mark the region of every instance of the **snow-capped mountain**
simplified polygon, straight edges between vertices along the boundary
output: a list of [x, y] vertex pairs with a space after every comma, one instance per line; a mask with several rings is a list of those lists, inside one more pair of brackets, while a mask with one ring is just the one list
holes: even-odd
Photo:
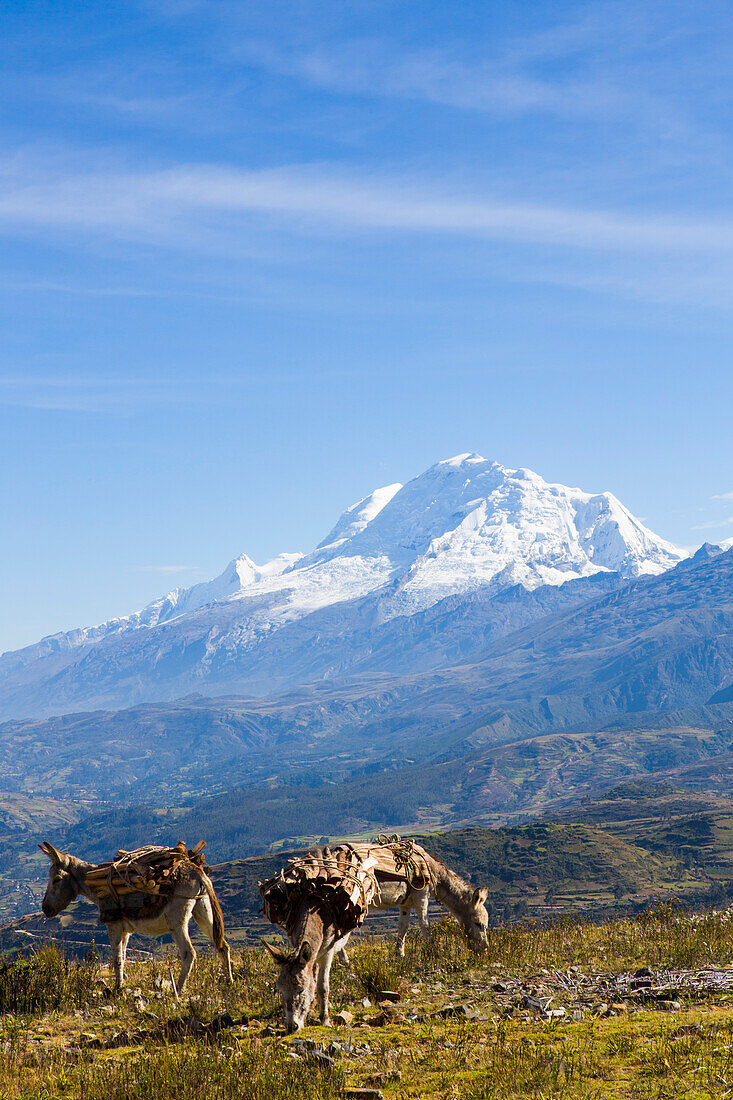
[[156, 625], [218, 601], [280, 593], [285, 599], [281, 614], [291, 616], [362, 595], [388, 584], [394, 587], [381, 601], [382, 616], [408, 615], [435, 604], [441, 597], [488, 585], [495, 590], [518, 584], [529, 590], [548, 584], [554, 585], [602, 571], [615, 572], [626, 578], [663, 572], [685, 556], [674, 546], [648, 530], [610, 493], [590, 494], [546, 481], [528, 469], [509, 470], [476, 454], [463, 454], [438, 463], [404, 486], [399, 483], [380, 488], [347, 509], [323, 542], [310, 554], [283, 554], [260, 567], [244, 554], [230, 562], [219, 577], [186, 589], [177, 588], [138, 613], [74, 634], [79, 641], [116, 631]]
[[[316, 650], [336, 628], [343, 651], [335, 670], [332, 654], [320, 664], [310, 652], [306, 678], [328, 676], [353, 665], [365, 655], [348, 650], [371, 648], [375, 631], [425, 613], [447, 598], [492, 597], [520, 585], [527, 592], [601, 574], [615, 574], [624, 579], [664, 572], [682, 559], [683, 552], [650, 531], [609, 493], [593, 494], [547, 482], [528, 469], [511, 470], [474, 454], [463, 454], [436, 464], [405, 485], [394, 484], [378, 489], [346, 510], [323, 542], [309, 554], [284, 554], [260, 567], [241, 554], [214, 580], [174, 591], [131, 616], [45, 639], [36, 645], [0, 658], [0, 696], [18, 699], [15, 688], [52, 682], [63, 704], [167, 697], [216, 683], [230, 690], [251, 691], [255, 682], [247, 670], [271, 652], [271, 682], [280, 684], [279, 665], [304, 663], [302, 653], [294, 660], [292, 624], [303, 623], [302, 637], [314, 630]], [[137, 686], [117, 692], [115, 678]], [[256, 681], [260, 691], [265, 684], [261, 670]]]

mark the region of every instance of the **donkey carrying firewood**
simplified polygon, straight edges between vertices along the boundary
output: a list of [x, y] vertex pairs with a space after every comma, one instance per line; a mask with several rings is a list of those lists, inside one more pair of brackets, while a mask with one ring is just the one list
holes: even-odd
[[377, 869], [376, 876], [378, 888], [370, 904], [370, 911], [400, 907], [400, 913], [396, 949], [397, 956], [404, 957], [406, 937], [412, 909], [414, 909], [422, 930], [428, 927], [428, 907], [431, 893], [439, 904], [448, 909], [462, 927], [471, 945], [478, 950], [488, 947], [489, 917], [485, 905], [488, 895], [488, 888], [475, 888], [441, 860], [432, 856], [417, 844], [413, 848], [422, 858], [429, 872], [429, 880], [419, 879], [410, 881], [384, 877]]
[[[376, 890], [369, 904], [369, 911], [382, 911], [399, 907], [400, 913], [396, 946], [397, 956], [404, 957], [405, 944], [411, 913], [414, 908], [421, 930], [428, 928], [428, 909], [431, 894], [439, 904], [447, 909], [461, 926], [470, 944], [479, 951], [488, 947], [489, 917], [485, 905], [488, 895], [488, 888], [476, 888], [438, 858], [433, 856], [417, 843], [395, 836], [389, 839], [392, 850], [404, 850], [403, 873], [387, 873], [379, 865], [375, 872]], [[342, 948], [339, 953], [340, 960], [345, 963], [349, 962], [346, 949]]]
[[[184, 859], [176, 871], [171, 894], [151, 895], [149, 904], [137, 915], [125, 911], [123, 904], [113, 916], [104, 915], [112, 948], [116, 989], [122, 989], [127, 945], [132, 933], [154, 936], [170, 934], [179, 950], [182, 961], [178, 989], [182, 990], [197, 956], [189, 935], [188, 926], [192, 917], [202, 932], [211, 942], [221, 958], [228, 980], [233, 982], [230, 949], [224, 935], [223, 914], [212, 883], [204, 868]], [[86, 878], [97, 866], [67, 853], [58, 851], [48, 842], [38, 845], [51, 861], [48, 886], [41, 906], [46, 917], [55, 917], [80, 895], [100, 906], [100, 920], [103, 916], [99, 894], [92, 889]]]
[[352, 931], [362, 923], [376, 887], [374, 874], [377, 858], [374, 852], [364, 851], [347, 843], [331, 849], [326, 847], [292, 858], [286, 868], [259, 885], [265, 917], [284, 931], [291, 950], [284, 950], [263, 940], [264, 945], [279, 969], [276, 987], [282, 998], [286, 1027], [289, 1032], [303, 1028], [312, 1004], [318, 994], [321, 1024], [328, 1027], [330, 972], [334, 955], [344, 948]]

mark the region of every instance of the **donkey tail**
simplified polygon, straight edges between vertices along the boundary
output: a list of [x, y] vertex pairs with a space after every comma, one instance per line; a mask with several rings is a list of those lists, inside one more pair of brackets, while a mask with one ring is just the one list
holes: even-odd
[[217, 950], [222, 950], [226, 945], [224, 933], [224, 921], [222, 909], [210, 878], [204, 874], [203, 877], [204, 883], [211, 906], [212, 912], [212, 917], [214, 945]]

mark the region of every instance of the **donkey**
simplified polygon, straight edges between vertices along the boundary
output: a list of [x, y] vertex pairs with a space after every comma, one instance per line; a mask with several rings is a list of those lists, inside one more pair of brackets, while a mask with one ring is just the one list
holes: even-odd
[[[399, 906], [400, 910], [396, 948], [397, 955], [403, 958], [405, 951], [405, 942], [412, 909], [415, 910], [421, 929], [427, 928], [429, 898], [431, 891], [437, 902], [449, 910], [461, 925], [471, 944], [479, 950], [488, 947], [489, 918], [485, 905], [488, 895], [488, 888], [475, 888], [442, 861], [432, 856], [419, 846], [415, 846], [417, 852], [427, 865], [433, 882], [415, 878], [412, 883], [376, 872], [377, 890], [370, 904], [370, 910], [382, 911]], [[341, 961], [348, 962], [347, 952], [343, 949], [338, 953]]]
[[330, 1026], [329, 1006], [330, 972], [334, 955], [345, 947], [350, 935], [337, 929], [326, 908], [320, 905], [318, 899], [311, 895], [304, 898], [296, 911], [288, 921], [285, 931], [292, 950], [287, 952], [263, 939], [262, 942], [279, 968], [276, 987], [282, 998], [287, 1032], [299, 1031], [304, 1026], [310, 1009], [317, 994], [319, 1003], [319, 1021], [324, 1026]]
[[[177, 990], [182, 991], [197, 956], [188, 932], [191, 917], [218, 952], [229, 982], [233, 981], [230, 948], [224, 936], [223, 914], [210, 879], [202, 869], [188, 864], [176, 878], [174, 895], [161, 899], [160, 911], [151, 917], [134, 917], [123, 914], [121, 919], [106, 922], [112, 949], [116, 990], [120, 990], [124, 982], [124, 968], [128, 941], [132, 932], [153, 936], [170, 934], [179, 950], [182, 962]], [[42, 910], [46, 917], [55, 917], [81, 894], [98, 905], [98, 897], [86, 883], [87, 874], [95, 865], [64, 852], [59, 852], [48, 842], [38, 845], [51, 861], [48, 886], [43, 899]]]

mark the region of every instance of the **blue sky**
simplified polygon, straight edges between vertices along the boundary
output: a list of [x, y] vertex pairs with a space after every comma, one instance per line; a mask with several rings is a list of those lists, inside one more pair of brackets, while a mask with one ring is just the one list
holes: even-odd
[[14, 648], [53, 631], [129, 612], [169, 588], [211, 576], [242, 550], [259, 562], [282, 550], [308, 549], [323, 537], [343, 508], [379, 484], [408, 479], [441, 457], [468, 450], [592, 490], [610, 489], [660, 534], [686, 545], [733, 536], [731, 315], [733, 246], [730, 47], [733, 13], [726, 3], [381, 2], [205, 3], [188, 0], [21, 4], [10, 1], [0, 44], [0, 446], [2, 506], [0, 648]]

